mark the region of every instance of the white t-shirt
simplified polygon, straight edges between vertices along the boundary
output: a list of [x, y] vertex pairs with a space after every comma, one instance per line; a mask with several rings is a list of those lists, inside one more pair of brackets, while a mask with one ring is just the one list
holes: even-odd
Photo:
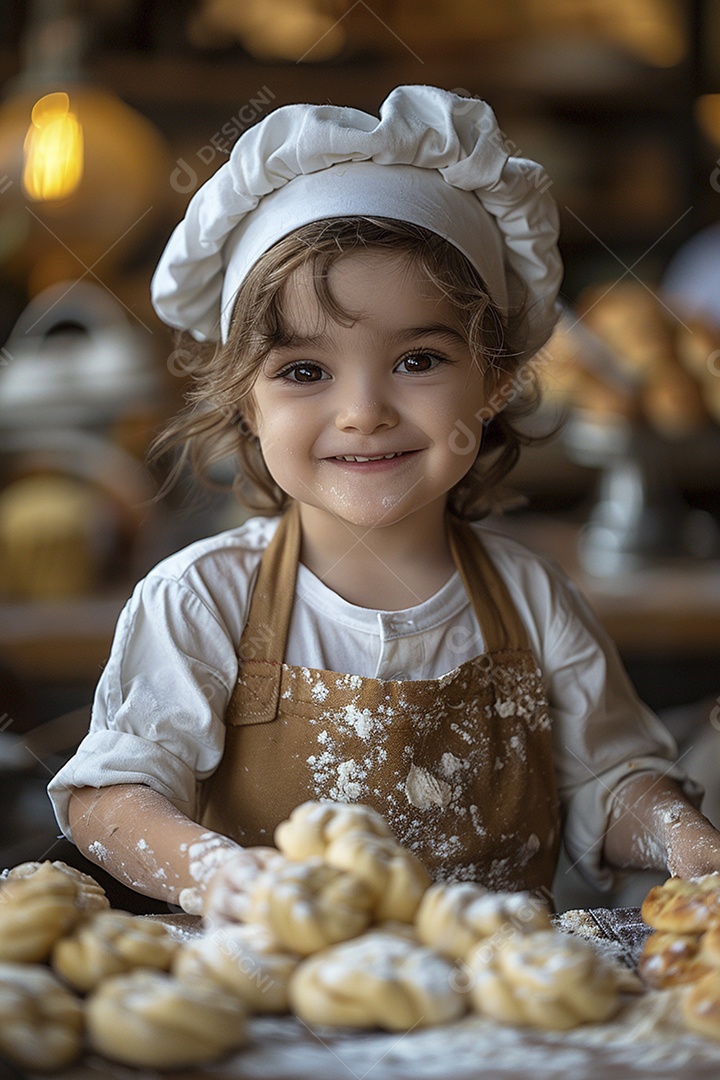
[[[278, 518], [255, 518], [239, 527], [197, 542], [161, 562], [137, 586], [118, 620], [112, 651], [97, 688], [89, 733], [48, 787], [61, 828], [68, 837], [67, 804], [71, 787], [142, 783], [163, 794], [179, 809], [193, 818], [198, 783], [212, 774], [222, 758], [225, 732], [224, 713], [238, 675], [237, 652], [260, 559], [277, 526]], [[685, 782], [685, 773], [674, 767], [675, 745], [666, 728], [637, 698], [613, 646], [580, 595], [560, 569], [511, 540], [480, 526], [476, 526], [518, 609], [543, 676], [552, 718], [556, 773], [564, 820], [564, 840], [572, 861], [600, 887], [611, 887], [613, 875], [599, 864], [603, 837], [616, 788], [636, 771], [660, 772]], [[285, 659], [286, 663], [387, 680], [437, 678], [484, 651], [482, 637], [472, 606], [457, 571], [433, 597], [414, 608], [387, 612], [358, 607], [342, 599], [300, 564]]]

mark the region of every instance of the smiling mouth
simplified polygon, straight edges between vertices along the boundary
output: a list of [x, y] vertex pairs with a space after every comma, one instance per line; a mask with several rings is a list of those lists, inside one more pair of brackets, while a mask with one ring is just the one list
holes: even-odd
[[349, 462], [361, 462], [359, 463], [387, 460], [404, 456], [406, 452], [395, 452], [393, 453], [371, 456], [347, 455], [336, 455], [333, 460]]

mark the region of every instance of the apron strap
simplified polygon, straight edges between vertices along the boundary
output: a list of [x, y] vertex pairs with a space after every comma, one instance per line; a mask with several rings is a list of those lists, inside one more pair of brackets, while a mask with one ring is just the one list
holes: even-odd
[[482, 540], [468, 524], [455, 518], [449, 517], [448, 538], [451, 554], [475, 611], [483, 638], [485, 653], [530, 648], [527, 632], [505, 583], [487, 552]]
[[[293, 604], [301, 540], [300, 517], [296, 503], [280, 519], [275, 533], [260, 561], [257, 579], [252, 594], [248, 618], [238, 652], [242, 676], [237, 689], [242, 695], [226, 719], [231, 724], [254, 724], [270, 722], [276, 718], [285, 651]], [[448, 539], [453, 559], [472, 603], [482, 632], [486, 653], [528, 648], [527, 633], [505, 584], [477, 535], [466, 523], [449, 518]]]
[[275, 533], [260, 561], [257, 578], [252, 594], [248, 618], [242, 635], [238, 654], [242, 675], [242, 707], [233, 711], [230, 723], [258, 724], [273, 721], [277, 712], [286, 642], [294, 599], [301, 535], [298, 507], [294, 504], [280, 519]]

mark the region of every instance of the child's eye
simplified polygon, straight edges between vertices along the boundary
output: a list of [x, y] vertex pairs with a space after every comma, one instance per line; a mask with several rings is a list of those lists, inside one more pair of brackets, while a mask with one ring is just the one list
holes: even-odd
[[328, 377], [326, 373], [319, 365], [308, 362], [296, 362], [279, 371], [275, 377], [284, 379], [291, 382], [306, 384], [318, 382]]
[[427, 372], [442, 364], [448, 362], [444, 357], [436, 354], [424, 351], [420, 351], [406, 356], [400, 361], [396, 370], [404, 371], [406, 373], [422, 373]]

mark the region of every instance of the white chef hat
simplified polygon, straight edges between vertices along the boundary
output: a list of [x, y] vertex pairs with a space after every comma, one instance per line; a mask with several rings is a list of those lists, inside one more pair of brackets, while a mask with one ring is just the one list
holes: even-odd
[[152, 280], [152, 299], [156, 311], [168, 325], [189, 331], [197, 340], [226, 340], [235, 297], [249, 270], [276, 242], [304, 224], [328, 218], [366, 216], [390, 218], [415, 223], [443, 237], [463, 253], [481, 274], [494, 303], [502, 313], [521, 311], [524, 316], [524, 337], [516, 351], [530, 357], [547, 341], [557, 318], [557, 298], [563, 267], [557, 247], [558, 216], [545, 171], [535, 162], [512, 156], [488, 103], [428, 86], [401, 86], [392, 91], [381, 107], [379, 118], [355, 109], [332, 106], [296, 105], [280, 107], [240, 136], [225, 164], [196, 192], [166, 246]]

